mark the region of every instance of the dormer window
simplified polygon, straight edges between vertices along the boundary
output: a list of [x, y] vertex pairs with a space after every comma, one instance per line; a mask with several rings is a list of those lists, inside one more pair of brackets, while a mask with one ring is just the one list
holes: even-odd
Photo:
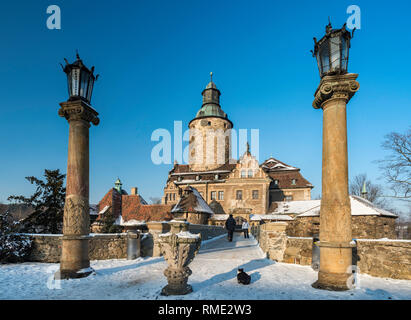
[[278, 180], [274, 180], [274, 184], [277, 185], [278, 185], [279, 181]]
[[253, 170], [251, 169], [249, 170], [248, 171], [248, 178], [252, 178], [253, 176]]
[[181, 182], [182, 181], [182, 177], [180, 175], [178, 178], [178, 182]]
[[200, 180], [200, 176], [198, 174], [195, 179], [197, 180], [195, 181], [199, 181]]
[[296, 185], [296, 179], [292, 179], [291, 183], [292, 185]]
[[246, 178], [246, 170], [242, 170], [241, 173], [241, 178]]

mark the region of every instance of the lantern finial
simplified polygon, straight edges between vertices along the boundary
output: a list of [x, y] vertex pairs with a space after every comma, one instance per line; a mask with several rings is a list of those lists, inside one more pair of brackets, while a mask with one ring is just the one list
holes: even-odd
[[210, 82], [212, 82], [213, 72], [210, 72]]
[[326, 27], [326, 32], [327, 34], [331, 32], [332, 28], [330, 17], [328, 17], [328, 22], [329, 22], [327, 26]]

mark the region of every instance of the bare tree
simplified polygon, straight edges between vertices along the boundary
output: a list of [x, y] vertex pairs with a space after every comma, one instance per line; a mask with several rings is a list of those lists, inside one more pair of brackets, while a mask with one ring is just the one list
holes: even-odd
[[405, 134], [393, 132], [385, 136], [385, 139], [382, 144], [383, 148], [391, 152], [391, 154], [384, 160], [379, 161], [381, 170], [383, 170], [384, 175], [394, 195], [387, 196], [407, 201], [411, 201], [411, 126]]
[[368, 201], [369, 201], [380, 207], [385, 207], [387, 206], [386, 202], [383, 198], [384, 194], [382, 186], [373, 183], [367, 179], [367, 174], [359, 174], [352, 179], [349, 184], [350, 195], [363, 196], [362, 192], [364, 183], [365, 183], [367, 195], [366, 196]]

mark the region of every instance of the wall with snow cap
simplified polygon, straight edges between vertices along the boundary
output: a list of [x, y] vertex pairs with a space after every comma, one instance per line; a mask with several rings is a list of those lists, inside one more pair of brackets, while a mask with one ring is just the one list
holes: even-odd
[[[122, 259], [127, 257], [127, 234], [91, 234], [89, 245], [89, 256], [90, 260]], [[32, 234], [28, 236], [33, 240], [33, 248], [28, 258], [28, 261], [44, 262], [53, 263], [59, 263], [61, 254], [62, 235]]]
[[[353, 248], [353, 264], [359, 268], [359, 272], [379, 277], [411, 280], [411, 240], [400, 240], [383, 238], [381, 239], [356, 239], [356, 247]], [[267, 258], [280, 262], [307, 265], [312, 265], [313, 243], [313, 238], [309, 237], [294, 237], [286, 236], [286, 242], [284, 243], [285, 232], [281, 232], [259, 227], [252, 229], [254, 236], [258, 239], [261, 249], [267, 254]]]

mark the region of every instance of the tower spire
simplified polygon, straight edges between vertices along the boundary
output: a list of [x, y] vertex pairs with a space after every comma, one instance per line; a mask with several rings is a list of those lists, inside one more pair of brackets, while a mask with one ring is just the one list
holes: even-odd
[[364, 181], [362, 189], [361, 194], [364, 199], [367, 199], [368, 193], [366, 187], [366, 181]]

